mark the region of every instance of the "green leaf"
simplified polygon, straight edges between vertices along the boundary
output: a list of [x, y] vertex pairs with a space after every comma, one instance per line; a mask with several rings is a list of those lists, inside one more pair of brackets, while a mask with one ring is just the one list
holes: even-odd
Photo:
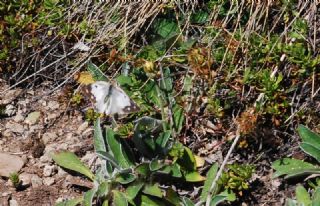
[[165, 165], [161, 163], [158, 159], [155, 159], [151, 161], [149, 165], [150, 169], [150, 171], [156, 171], [160, 169]]
[[212, 165], [207, 174], [207, 177], [205, 182], [200, 196], [200, 200], [202, 201], [206, 201], [207, 196], [210, 188], [214, 179], [215, 179], [218, 169], [218, 164], [216, 163], [213, 165]]
[[126, 198], [125, 194], [117, 190], [113, 190], [112, 193], [113, 191], [113, 205], [120, 206], [128, 206], [128, 202]]
[[89, 60], [87, 67], [87, 69], [91, 74], [94, 80], [99, 81], [107, 81], [107, 79], [98, 67], [90, 61]]
[[141, 206], [166, 206], [166, 204], [161, 201], [151, 197], [144, 195], [142, 195], [141, 198]]
[[94, 188], [88, 191], [84, 194], [83, 205], [86, 206], [92, 206], [94, 196], [95, 196], [97, 190], [98, 189]]
[[95, 150], [96, 151], [101, 151], [105, 152], [107, 151], [106, 148], [102, 132], [100, 124], [100, 118], [97, 118], [94, 125], [94, 135], [93, 139]]
[[207, 12], [199, 10], [199, 11], [196, 12], [191, 15], [191, 22], [194, 24], [202, 24], [206, 23], [207, 19], [208, 21], [209, 14]]
[[166, 92], [171, 93], [173, 89], [173, 83], [172, 79], [170, 75], [170, 69], [167, 67], [163, 69], [163, 78], [160, 82], [160, 89]]
[[217, 195], [216, 195], [212, 198], [210, 206], [215, 206], [224, 201], [235, 201], [236, 199], [236, 197], [234, 193], [230, 190], [231, 191], [226, 190], [221, 193]]
[[315, 147], [315, 146], [310, 144], [310, 143], [309, 143], [304, 142], [300, 143], [300, 148], [306, 153], [314, 158], [319, 162], [320, 162], [320, 148]]
[[150, 175], [150, 168], [148, 163], [143, 163], [139, 165], [138, 165], [135, 170], [137, 173], [138, 174], [142, 175], [146, 177]]
[[158, 184], [154, 184], [152, 185], [148, 184], [147, 186], [146, 184], [143, 190], [143, 193], [146, 194], [157, 197], [161, 198], [162, 196], [162, 192]]
[[113, 156], [121, 167], [124, 168], [128, 168], [134, 165], [134, 161], [132, 161], [133, 157], [133, 156], [129, 151], [128, 153], [128, 149], [124, 148], [124, 147], [121, 143], [121, 138], [118, 138], [112, 130], [113, 129], [107, 128], [106, 135], [106, 139], [109, 150], [113, 155]]
[[172, 176], [175, 177], [179, 178], [182, 177], [181, 169], [179, 165], [175, 163], [172, 165], [171, 164], [171, 168]]
[[317, 187], [314, 192], [312, 198], [312, 206], [318, 206], [320, 202], [320, 187]]
[[122, 173], [124, 174], [120, 174], [116, 177], [116, 181], [122, 184], [127, 184], [132, 182], [136, 179], [135, 175], [134, 175], [130, 173]]
[[306, 206], [311, 204], [311, 199], [309, 194], [305, 188], [303, 186], [299, 185], [300, 186], [297, 186], [295, 191], [296, 195], [296, 197], [297, 201], [303, 205], [305, 205]]
[[105, 196], [109, 193], [110, 185], [108, 182], [105, 181], [99, 184], [97, 192], [96, 191], [97, 196]]
[[194, 172], [187, 173], [185, 176], [186, 181], [191, 182], [200, 182], [205, 180], [206, 178], [200, 175], [198, 172], [194, 171]]
[[[121, 169], [119, 164], [118, 164], [117, 160], [113, 159], [115, 158], [109, 154], [109, 153], [101, 151], [97, 151], [96, 153], [99, 157], [108, 161], [108, 163], [112, 164], [110, 165], [107, 164], [107, 166], [111, 166], [111, 165], [119, 169]], [[107, 168], [110, 169], [112, 168]]]
[[276, 170], [277, 171], [273, 174], [273, 178], [279, 177], [280, 176], [285, 175], [285, 178], [289, 178], [303, 175], [312, 174], [320, 174], [320, 168], [309, 163], [307, 163], [301, 160], [287, 158], [283, 158], [285, 159], [278, 160], [272, 163], [272, 168]]
[[171, 187], [167, 189], [165, 195], [165, 199], [173, 205], [178, 206], [180, 206], [180, 202], [181, 202], [179, 197], [177, 193], [176, 193]]
[[127, 187], [126, 192], [126, 194], [129, 200], [133, 200], [137, 195], [140, 191], [144, 185], [144, 183], [140, 181], [136, 181], [132, 183]]
[[182, 197], [182, 202], [183, 206], [194, 206], [195, 205], [190, 199], [186, 197]]
[[183, 148], [184, 148], [183, 156], [177, 160], [177, 163], [181, 166], [183, 170], [190, 171], [195, 171], [196, 169], [196, 161], [194, 156], [191, 150], [188, 148], [184, 146]]
[[312, 145], [317, 148], [320, 149], [320, 136], [312, 131], [306, 127], [302, 125], [299, 125], [297, 130], [299, 134], [302, 139], [303, 142]]
[[167, 145], [168, 142], [171, 136], [171, 131], [169, 130], [167, 131], [165, 131], [161, 133], [160, 134], [158, 138], [156, 140], [157, 145], [161, 145], [159, 146], [163, 149], [166, 149]]
[[120, 85], [121, 86], [127, 85], [132, 86], [134, 86], [133, 82], [131, 77], [122, 75], [119, 75], [116, 79], [117, 81]]
[[72, 199], [70, 200], [66, 200], [62, 202], [57, 203], [55, 206], [76, 206], [82, 202], [83, 201], [83, 197], [79, 197], [79, 198]]
[[287, 199], [286, 200], [285, 206], [298, 206], [298, 205], [297, 201], [296, 201], [292, 199], [289, 198]]
[[181, 129], [182, 129], [185, 118], [184, 115], [184, 111], [180, 106], [176, 104], [176, 105], [173, 106], [173, 120], [175, 129], [177, 133], [180, 133]]
[[52, 155], [53, 160], [54, 160], [58, 165], [70, 170], [75, 171], [84, 175], [90, 179], [92, 180], [94, 179], [94, 175], [87, 166], [85, 166], [75, 154], [70, 152], [60, 152]]
[[165, 19], [159, 19], [154, 22], [154, 24], [155, 32], [163, 38], [166, 39], [170, 38], [175, 35], [179, 33], [179, 29], [177, 23], [171, 20]]

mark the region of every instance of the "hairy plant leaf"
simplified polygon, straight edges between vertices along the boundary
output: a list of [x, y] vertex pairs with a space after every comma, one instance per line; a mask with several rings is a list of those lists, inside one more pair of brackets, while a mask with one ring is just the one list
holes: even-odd
[[113, 191], [113, 205], [120, 206], [128, 206], [128, 202], [126, 198], [125, 194], [117, 190], [113, 190], [112, 193]]
[[314, 192], [312, 198], [312, 206], [317, 206], [319, 204], [320, 200], [320, 187], [317, 187]]
[[319, 149], [320, 149], [320, 135], [317, 134], [312, 131], [306, 127], [302, 125], [299, 125], [297, 130], [299, 134], [302, 139], [303, 142], [308, 143]]
[[140, 181], [136, 181], [132, 183], [127, 187], [126, 192], [126, 194], [129, 200], [133, 200], [141, 190], [144, 185], [144, 183]]
[[[205, 182], [200, 196], [200, 200], [205, 201], [207, 197], [208, 193], [214, 179], [215, 179], [218, 169], [218, 164], [216, 163], [212, 165], [207, 174], [207, 177]], [[215, 194], [214, 192], [213, 196]]]
[[124, 147], [121, 142], [121, 138], [117, 138], [117, 137], [113, 131], [109, 128], [107, 128], [106, 135], [106, 139], [109, 150], [113, 155], [119, 165], [123, 168], [128, 168], [134, 165], [133, 156], [133, 155], [129, 149], [125, 148]]
[[298, 185], [296, 188], [295, 192], [296, 194], [297, 201], [303, 205], [307, 205], [306, 206], [311, 204], [311, 198], [309, 194], [305, 188], [301, 185]]
[[236, 198], [235, 194], [231, 191], [226, 190], [220, 193], [221, 194], [216, 195], [211, 199], [211, 203], [210, 206], [215, 206], [222, 202], [227, 200], [228, 201], [235, 201], [236, 199]]
[[180, 201], [181, 202], [179, 197], [177, 193], [176, 193], [171, 187], [167, 189], [165, 195], [165, 199], [173, 205], [178, 206], [180, 205]]
[[109, 183], [105, 181], [99, 184], [97, 192], [96, 191], [97, 196], [106, 196], [108, 194], [110, 186], [110, 183]]
[[161, 79], [160, 84], [160, 88], [161, 90], [166, 92], [171, 93], [173, 89], [173, 83], [172, 79], [170, 75], [170, 69], [167, 67], [163, 69], [163, 79]]
[[106, 152], [101, 151], [97, 151], [96, 154], [101, 158], [107, 160], [109, 164], [107, 164], [107, 170], [108, 168], [109, 173], [111, 172], [112, 174], [112, 171], [109, 171], [110, 170], [112, 170], [112, 166], [117, 168], [120, 169], [120, 166], [115, 158], [110, 154]]
[[155, 32], [163, 38], [165, 39], [172, 38], [170, 37], [174, 36], [179, 33], [179, 28], [176, 22], [172, 21], [173, 20], [163, 19], [158, 19], [158, 20], [154, 22], [154, 26]]
[[183, 149], [184, 149], [183, 154], [183, 156], [177, 160], [177, 163], [181, 166], [183, 170], [190, 171], [195, 171], [196, 169], [196, 161], [194, 155], [190, 149], [184, 146]]
[[149, 165], [150, 169], [150, 171], [156, 171], [160, 169], [165, 165], [161, 163], [158, 159], [155, 159], [151, 161]]
[[285, 175], [285, 178], [289, 178], [297, 176], [305, 175], [310, 174], [320, 174], [320, 168], [309, 163], [305, 162], [301, 160], [287, 158], [283, 158], [285, 159], [278, 160], [274, 162], [273, 161], [272, 168], [276, 170], [277, 171], [273, 174], [273, 178], [279, 177], [280, 176]]
[[202, 176], [196, 171], [188, 173], [185, 175], [185, 177], [186, 181], [191, 182], [200, 182], [205, 180], [206, 178]]
[[52, 155], [53, 160], [58, 164], [58, 165], [70, 170], [75, 171], [84, 175], [90, 179], [92, 180], [94, 179], [94, 175], [87, 166], [85, 166], [75, 154], [70, 152], [59, 152]]
[[[158, 145], [164, 150], [165, 150], [168, 142], [171, 136], [171, 131], [169, 130], [167, 131], [165, 131], [161, 133], [160, 134], [156, 141], [157, 145]], [[167, 151], [162, 151], [165, 152]]]
[[74, 206], [78, 205], [83, 201], [83, 197], [79, 197], [79, 198], [72, 199], [57, 203], [55, 206]]
[[319, 162], [320, 162], [320, 148], [315, 147], [315, 146], [310, 144], [310, 143], [309, 143], [304, 142], [300, 143], [300, 148], [306, 153], [314, 158]]
[[177, 177], [178, 178], [182, 177], [181, 169], [179, 165], [175, 163], [176, 164], [174, 164], [170, 166], [171, 168], [171, 172], [173, 177]]
[[161, 198], [162, 196], [162, 192], [158, 184], [152, 184], [154, 185], [149, 184], [147, 186], [146, 184], [143, 190], [143, 193], [146, 194], [153, 196], [155, 196]]
[[94, 135], [93, 140], [95, 151], [100, 151], [107, 152], [103, 136], [100, 124], [100, 118], [97, 118], [94, 124]]
[[143, 163], [139, 165], [138, 165], [135, 170], [138, 174], [145, 176], [149, 176], [150, 174], [150, 168], [148, 163]]
[[186, 197], [182, 197], [182, 205], [185, 206], [194, 206], [195, 205], [190, 199]]
[[93, 203], [93, 199], [97, 191], [97, 189], [96, 188], [92, 188], [92, 189], [86, 192], [85, 192], [83, 201], [83, 205], [86, 206], [90, 206], [94, 205], [91, 203]]
[[92, 76], [95, 81], [107, 81], [107, 79], [98, 67], [90, 61], [89, 61], [87, 66], [87, 70], [91, 73]]
[[178, 105], [177, 104], [173, 106], [173, 120], [175, 129], [177, 133], [180, 133], [181, 129], [182, 129], [185, 118], [184, 114], [184, 110]]
[[166, 206], [166, 204], [159, 200], [145, 195], [142, 195], [141, 198], [141, 206]]
[[116, 181], [122, 184], [127, 184], [132, 182], [136, 179], [135, 175], [134, 175], [130, 173], [122, 173], [124, 174], [120, 174], [116, 177]]

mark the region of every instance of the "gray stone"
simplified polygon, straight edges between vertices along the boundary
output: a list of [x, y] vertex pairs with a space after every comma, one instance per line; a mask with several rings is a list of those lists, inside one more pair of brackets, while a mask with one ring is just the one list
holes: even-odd
[[53, 110], [54, 110], [58, 109], [60, 105], [59, 104], [57, 101], [51, 101], [47, 103], [49, 104], [48, 105], [47, 108]]
[[6, 115], [10, 117], [14, 115], [15, 113], [16, 115], [16, 107], [14, 105], [10, 104], [8, 105], [6, 105], [5, 112]]
[[25, 130], [24, 129], [23, 125], [15, 122], [7, 122], [5, 126], [6, 128], [7, 129], [11, 131], [11, 132], [18, 133], [24, 133]]
[[30, 125], [36, 124], [39, 120], [41, 113], [38, 111], [33, 112], [29, 113], [25, 120], [25, 124], [26, 123]]
[[45, 177], [43, 181], [44, 185], [50, 186], [54, 184], [55, 183], [55, 179], [52, 177], [46, 177], [46, 179]]
[[55, 165], [46, 165], [43, 170], [43, 175], [44, 177], [48, 177], [52, 176], [55, 170]]
[[30, 186], [31, 185], [31, 181], [33, 174], [26, 173], [21, 173], [19, 176], [20, 181], [21, 179], [21, 186], [26, 187]]
[[48, 142], [54, 141], [57, 137], [56, 133], [52, 132], [47, 132], [43, 134], [42, 138], [43, 142], [45, 145], [49, 143]]
[[31, 182], [32, 186], [34, 187], [38, 187], [42, 185], [43, 185], [43, 184], [42, 180], [39, 176], [35, 175], [33, 177], [32, 175]]
[[23, 166], [24, 164], [24, 163], [23, 159], [17, 156], [5, 153], [0, 153], [0, 176], [9, 177], [10, 175], [11, 174], [15, 172], [19, 172]]
[[18, 202], [16, 200], [12, 199], [9, 201], [9, 206], [19, 206]]

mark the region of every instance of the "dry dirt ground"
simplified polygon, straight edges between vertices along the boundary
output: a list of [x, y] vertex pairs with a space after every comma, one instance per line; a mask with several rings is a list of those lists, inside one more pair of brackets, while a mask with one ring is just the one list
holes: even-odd
[[[65, 91], [62, 89], [50, 95], [45, 95], [49, 90], [50, 82], [46, 82], [35, 89], [10, 89], [1, 96], [0, 105], [4, 105], [5, 115], [0, 118], [0, 153], [11, 155], [12, 158], [17, 157], [23, 161], [19, 174], [22, 184], [18, 190], [14, 187], [9, 178], [4, 176], [0, 178], [0, 206], [15, 206], [19, 205], [28, 206], [38, 206], [53, 205], [58, 201], [79, 196], [91, 186], [91, 182], [76, 174], [68, 173], [56, 165], [49, 155], [54, 151], [65, 150], [75, 152], [85, 164], [93, 167], [95, 159], [92, 142], [93, 127], [84, 120], [83, 112], [78, 108], [72, 108], [65, 96]], [[285, 145], [281, 144], [270, 146], [270, 142], [249, 147], [247, 151], [239, 150], [234, 151], [230, 162], [249, 163], [257, 165], [255, 174], [250, 183], [250, 189], [242, 194], [242, 199], [232, 205], [283, 205], [286, 197], [293, 197], [294, 184], [290, 186], [282, 181], [271, 178], [273, 172], [270, 166], [271, 162], [277, 158], [279, 152], [285, 155], [290, 153], [297, 148], [297, 142], [291, 142]], [[221, 142], [212, 147], [213, 143], [206, 141], [202, 150], [191, 148], [200, 155], [205, 150], [211, 150], [210, 155], [203, 159], [221, 162], [230, 144]], [[9, 86], [1, 80], [0, 92], [7, 90]], [[266, 139], [277, 139], [276, 135]]]
[[[0, 119], [0, 153], [9, 154], [22, 159], [23, 165], [19, 172], [22, 185], [17, 191], [13, 186], [10, 180], [6, 177], [0, 178], [0, 206], [13, 205], [22, 205], [26, 206], [33, 205], [53, 205], [58, 200], [79, 196], [88, 187], [90, 187], [90, 183], [84, 178], [69, 174], [55, 164], [51, 159], [50, 154], [55, 151], [64, 150], [75, 152], [86, 164], [90, 165], [94, 159], [92, 141], [92, 127], [85, 121], [81, 112], [70, 108], [67, 101], [63, 100], [64, 95], [63, 91], [59, 91], [52, 95], [40, 96], [49, 91], [44, 83], [42, 86], [34, 90], [12, 89], [5, 92], [0, 101], [2, 105], [6, 105], [5, 108], [6, 117]], [[9, 87], [2, 80], [0, 92], [5, 90]], [[31, 114], [41, 114], [33, 118]], [[10, 156], [6, 161], [10, 161]], [[0, 164], [0, 168], [5, 166]]]

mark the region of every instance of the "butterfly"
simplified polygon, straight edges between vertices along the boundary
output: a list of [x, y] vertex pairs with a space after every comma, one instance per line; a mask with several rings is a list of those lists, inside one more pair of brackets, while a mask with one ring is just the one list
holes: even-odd
[[107, 115], [123, 115], [139, 111], [141, 109], [137, 105], [119, 86], [109, 82], [103, 81], [97, 81], [89, 85], [84, 88], [84, 93], [88, 94], [94, 106], [95, 110], [99, 113], [104, 113]]

